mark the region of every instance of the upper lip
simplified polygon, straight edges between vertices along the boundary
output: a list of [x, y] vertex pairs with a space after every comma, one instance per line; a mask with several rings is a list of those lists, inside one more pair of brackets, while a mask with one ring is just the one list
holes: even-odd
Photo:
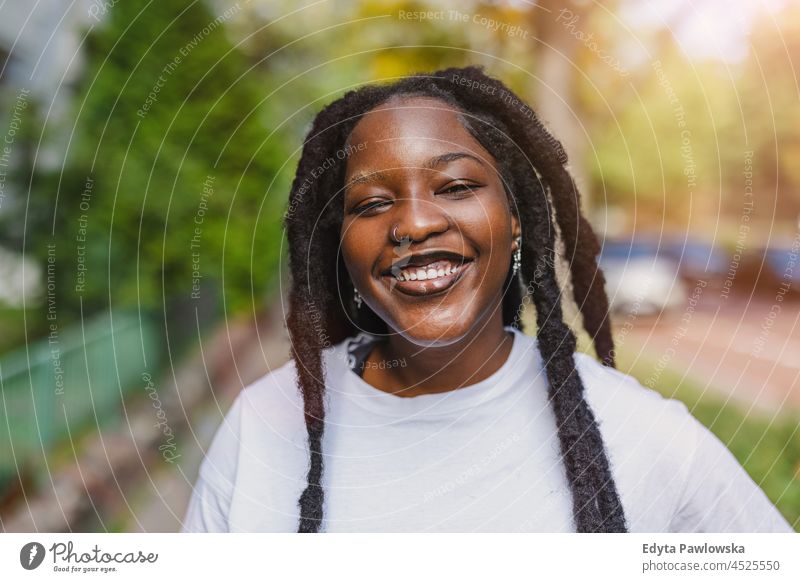
[[392, 275], [394, 270], [412, 267], [420, 267], [441, 260], [449, 260], [459, 265], [471, 261], [472, 259], [451, 251], [445, 250], [432, 250], [430, 251], [410, 254], [393, 260], [391, 266], [383, 271], [381, 275]]

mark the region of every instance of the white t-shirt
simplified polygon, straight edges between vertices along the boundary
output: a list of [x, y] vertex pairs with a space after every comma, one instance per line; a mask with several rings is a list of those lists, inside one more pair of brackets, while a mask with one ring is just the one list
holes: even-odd
[[[509, 326], [515, 337], [510, 356], [500, 369], [482, 382], [441, 394], [401, 397], [373, 388], [349, 367], [348, 340], [322, 351], [326, 374], [326, 425], [323, 442], [324, 531], [333, 532], [566, 532], [575, 531], [570, 491], [563, 465], [552, 406], [548, 403], [546, 379], [535, 339]], [[626, 375], [603, 366], [588, 355], [575, 354], [577, 367], [585, 387], [585, 396], [599, 424], [630, 532], [789, 532], [794, 531], [723, 444], [691, 415], [683, 403], [665, 398]], [[302, 402], [297, 386], [293, 360], [241, 391], [217, 432], [202, 464], [182, 532], [296, 532], [299, 518], [298, 498], [305, 486], [309, 460]]]

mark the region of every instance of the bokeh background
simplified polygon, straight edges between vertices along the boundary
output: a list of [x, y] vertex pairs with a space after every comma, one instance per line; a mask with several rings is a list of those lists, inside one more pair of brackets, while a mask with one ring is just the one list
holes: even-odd
[[683, 401], [728, 447], [789, 521], [800, 531], [800, 99], [800, 4], [797, 0], [421, 1], [417, 2], [246, 0], [231, 2], [204, 0], [7, 0], [0, 5], [0, 442], [0, 525], [3, 531], [178, 531], [204, 451], [238, 390], [289, 358], [285, 327], [286, 252], [281, 222], [304, 134], [318, 109], [351, 87], [435, 68], [480, 63], [529, 101], [567, 148], [587, 214], [604, 242], [601, 262], [610, 284], [619, 366], [647, 387]]

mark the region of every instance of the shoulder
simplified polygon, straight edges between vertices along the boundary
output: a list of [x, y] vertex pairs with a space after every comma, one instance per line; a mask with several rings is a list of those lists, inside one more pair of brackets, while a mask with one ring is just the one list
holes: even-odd
[[667, 447], [675, 454], [685, 454], [694, 447], [695, 433], [698, 423], [684, 403], [673, 398], [666, 398], [654, 390], [643, 385], [633, 376], [604, 365], [588, 354], [575, 353], [575, 365], [583, 382], [586, 400], [594, 413], [604, 437], [622, 446], [635, 446], [639, 448]]
[[[237, 395], [217, 430], [202, 462], [183, 531], [295, 531], [296, 517], [285, 509], [294, 506], [302, 490], [308, 455], [303, 402], [297, 382], [297, 363], [292, 359], [248, 385]], [[345, 346], [341, 343], [323, 350], [322, 355], [326, 374], [337, 371], [336, 357]]]
[[696, 430], [699, 423], [692, 415], [684, 403], [675, 399], [665, 397], [655, 390], [645, 387], [634, 377], [603, 365], [587, 354], [575, 353], [576, 368], [584, 385], [585, 397], [595, 416], [604, 438], [621, 448], [662, 449], [665, 455], [682, 458], [695, 447]]
[[586, 399], [595, 416], [604, 438], [617, 454], [659, 454], [651, 461], [677, 469], [685, 464], [687, 455], [696, 448], [700, 425], [682, 401], [665, 397], [654, 390], [644, 386], [634, 377], [603, 365], [587, 354], [575, 354], [576, 366], [584, 385]]
[[[293, 358], [246, 386], [238, 393], [217, 430], [208, 449], [201, 471], [206, 474], [213, 473], [231, 480], [240, 468], [235, 461], [242, 456], [252, 455], [264, 445], [269, 444], [277, 447], [292, 443], [301, 447], [305, 445], [306, 434], [303, 401], [298, 384], [297, 365]], [[322, 355], [325, 374], [338, 373], [337, 357], [345, 347], [345, 342], [323, 349]]]
[[[304, 404], [298, 383], [298, 364], [293, 358], [266, 374], [243, 389], [237, 398], [240, 403], [243, 430], [268, 431], [295, 440], [305, 442]], [[339, 343], [325, 348], [321, 351], [324, 380], [328, 386], [332, 375], [341, 375], [348, 360], [347, 346], [352, 338], [348, 338]]]
[[605, 366], [589, 355], [582, 353], [575, 353], [576, 368], [580, 375], [585, 389], [586, 398], [599, 420], [617, 425], [617, 429], [622, 431], [650, 427], [650, 432], [667, 428], [668, 432], [673, 432], [675, 426], [694, 420], [684, 403], [678, 400], [665, 397], [655, 390], [645, 387], [635, 378], [616, 369]]
[[277, 418], [302, 405], [302, 400], [297, 385], [297, 370], [295, 361], [291, 359], [282, 365], [269, 372], [244, 388], [237, 397], [245, 415], [256, 414], [263, 418]]
[[754, 532], [765, 531], [793, 531], [790, 526], [721, 440], [695, 418], [685, 404], [641, 385], [635, 378], [602, 365], [587, 354], [576, 354], [575, 361], [583, 382], [587, 401], [594, 413], [603, 437], [612, 469], [625, 509], [631, 531], [647, 532], [660, 531]]
[[684, 403], [676, 399], [668, 398], [642, 385], [634, 377], [603, 365], [589, 355], [576, 353], [575, 361], [585, 389], [585, 397], [594, 414], [602, 435], [613, 474], [625, 507], [631, 531], [666, 531], [680, 503], [681, 493], [688, 483], [691, 464], [703, 427], [692, 415]]

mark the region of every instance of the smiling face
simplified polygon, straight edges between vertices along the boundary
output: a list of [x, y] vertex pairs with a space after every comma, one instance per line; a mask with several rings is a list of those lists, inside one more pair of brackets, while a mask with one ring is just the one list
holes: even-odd
[[395, 97], [367, 113], [355, 126], [348, 141], [361, 147], [350, 149], [345, 175], [344, 216], [341, 234], [342, 256], [354, 285], [371, 309], [394, 331], [416, 344], [427, 346], [448, 345], [480, 330], [488, 321], [500, 321], [503, 288], [520, 232], [519, 222], [513, 214], [493, 157], [459, 122], [456, 111], [444, 101], [426, 97]]

